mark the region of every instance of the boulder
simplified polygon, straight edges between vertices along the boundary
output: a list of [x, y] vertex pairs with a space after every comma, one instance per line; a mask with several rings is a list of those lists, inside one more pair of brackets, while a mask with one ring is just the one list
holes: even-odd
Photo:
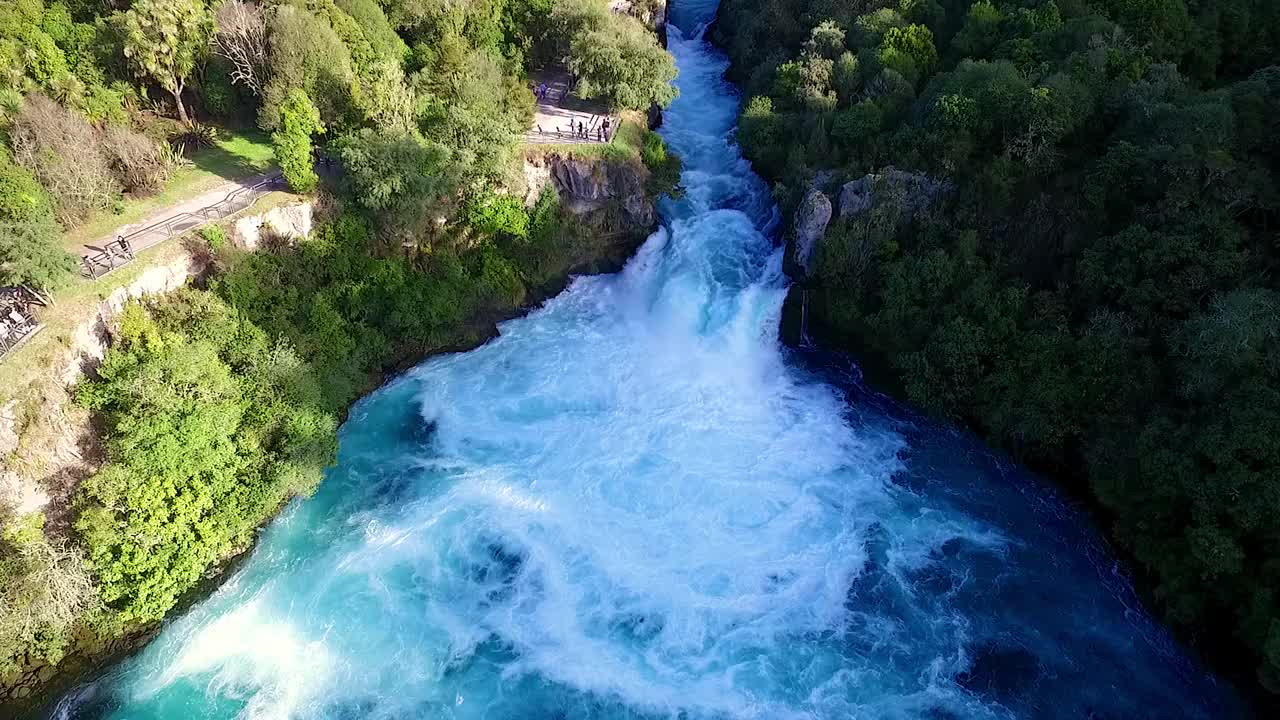
[[832, 217], [833, 209], [830, 199], [819, 190], [813, 189], [806, 194], [796, 212], [793, 225], [793, 241], [792, 260], [801, 273], [801, 279], [811, 277], [818, 246]]
[[857, 180], [851, 181], [842, 186], [839, 196], [839, 216], [843, 219], [855, 217], [871, 208], [875, 176], [868, 175]]

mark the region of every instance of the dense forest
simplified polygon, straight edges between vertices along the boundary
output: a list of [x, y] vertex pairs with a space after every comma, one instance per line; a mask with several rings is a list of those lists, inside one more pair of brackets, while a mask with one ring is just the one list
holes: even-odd
[[[879, 194], [869, 208], [840, 208], [819, 247], [809, 288], [811, 332], [857, 354], [875, 377], [938, 416], [966, 421], [989, 441], [1048, 471], [1097, 502], [1117, 541], [1147, 577], [1157, 605], [1191, 640], [1232, 667], [1246, 662], [1264, 688], [1280, 693], [1280, 344], [1280, 2], [1252, 0], [725, 0], [716, 31], [745, 93], [738, 139], [757, 169], [772, 181], [782, 207], [793, 213], [811, 187], [837, 194], [844, 183], [867, 177]], [[887, 182], [889, 166], [945, 187], [946, 199], [934, 207]]]
[[[578, 78], [577, 94], [619, 110], [642, 110], [671, 101], [674, 62], [640, 18], [609, 11], [603, 0], [221, 0], [66, 0], [17, 0], [0, 4], [0, 285], [23, 284], [51, 293], [72, 282], [74, 265], [59, 236], [89, 215], [157, 190], [189, 151], [211, 141], [221, 127], [255, 126], [270, 134], [277, 162], [294, 191], [315, 192], [323, 221], [304, 243], [269, 242], [255, 253], [232, 247], [222, 227], [209, 225], [193, 240], [210, 268], [197, 286], [126, 308], [101, 368], [74, 390], [100, 431], [100, 468], [74, 490], [67, 528], [46, 529], [42, 512], [16, 516], [0, 506], [0, 679], [58, 662], [71, 650], [87, 651], [162, 619], [211, 569], [251, 542], [253, 532], [289, 498], [312, 491], [334, 457], [339, 415], [390, 363], [477, 339], [500, 316], [553, 285], [572, 267], [601, 253], [594, 236], [628, 228], [606, 227], [564, 210], [550, 187], [530, 207], [512, 191], [522, 181], [520, 139], [534, 117], [529, 71], [562, 64]], [[602, 151], [604, 160], [635, 163], [654, 193], [670, 188], [680, 169], [656, 135], [639, 126]]]

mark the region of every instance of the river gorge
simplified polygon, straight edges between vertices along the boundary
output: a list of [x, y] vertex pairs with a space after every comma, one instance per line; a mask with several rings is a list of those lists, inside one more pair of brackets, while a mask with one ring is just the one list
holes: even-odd
[[356, 404], [341, 434], [340, 458], [314, 497], [295, 502], [265, 530], [251, 556], [214, 594], [168, 624], [146, 648], [54, 702], [46, 717], [89, 720], [446, 718], [604, 720], [655, 718], [1228, 718], [1245, 712], [1234, 691], [1191, 658], [1145, 610], [1091, 522], [1042, 482], [953, 429], [937, 426], [861, 385], [848, 360], [780, 345], [777, 327], [787, 288], [772, 199], [732, 142], [739, 97], [723, 77], [727, 61], [701, 37], [717, 8], [712, 0], [674, 6], [668, 44], [678, 63], [680, 96], [665, 114], [661, 134], [684, 161], [683, 197], [661, 203], [662, 226], [619, 274], [583, 277], [528, 316], [502, 324], [500, 336], [474, 351], [431, 358]]

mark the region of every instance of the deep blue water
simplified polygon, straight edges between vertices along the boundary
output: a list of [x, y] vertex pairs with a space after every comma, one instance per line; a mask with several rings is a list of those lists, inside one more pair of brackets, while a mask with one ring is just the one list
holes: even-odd
[[340, 459], [314, 498], [294, 503], [264, 534], [252, 557], [217, 593], [174, 621], [144, 651], [63, 698], [54, 716], [118, 720], [455, 718], [579, 720], [857, 718], [1219, 718], [1243, 713], [1234, 694], [1192, 661], [1144, 611], [1090, 524], [1039, 481], [957, 432], [931, 425], [861, 386], [845, 360], [782, 349], [775, 333], [786, 285], [773, 235], [776, 213], [767, 191], [731, 143], [738, 97], [721, 78], [726, 62], [699, 37], [715, 3], [679, 3], [669, 41], [680, 67], [680, 97], [667, 113], [662, 133], [686, 163], [684, 199], [663, 206], [664, 225], [620, 274], [582, 278], [539, 310], [503, 325], [501, 337], [472, 352], [433, 358], [359, 402], [342, 431]]

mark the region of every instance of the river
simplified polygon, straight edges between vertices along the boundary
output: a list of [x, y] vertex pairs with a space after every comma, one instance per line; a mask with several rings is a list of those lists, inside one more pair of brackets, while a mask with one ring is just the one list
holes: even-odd
[[783, 349], [776, 335], [786, 282], [772, 237], [777, 214], [768, 192], [731, 143], [738, 98], [722, 77], [727, 62], [699, 37], [715, 2], [679, 2], [669, 40], [679, 66], [679, 98], [666, 113], [662, 134], [685, 162], [683, 199], [662, 203], [663, 226], [619, 274], [585, 277], [476, 351], [432, 358], [356, 404], [341, 432], [340, 459], [314, 497], [294, 503], [264, 532], [251, 557], [216, 593], [173, 621], [141, 652], [66, 695], [50, 713], [57, 718], [132, 720], [254, 719], [386, 720], [416, 718], [585, 720], [859, 718], [1218, 718], [1244, 713], [1233, 691], [1203, 670], [1147, 615], [1088, 520], [1057, 498], [1051, 488], [956, 431], [930, 424], [860, 385], [848, 361]]

